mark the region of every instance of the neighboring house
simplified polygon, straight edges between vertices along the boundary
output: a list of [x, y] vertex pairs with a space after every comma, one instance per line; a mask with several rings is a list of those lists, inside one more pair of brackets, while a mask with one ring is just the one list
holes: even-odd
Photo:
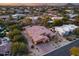
[[9, 9], [14, 11], [16, 9], [14, 8], [9, 8]]
[[23, 14], [24, 12], [24, 10], [16, 9], [15, 8], [16, 13]]
[[77, 14], [67, 14], [65, 15], [69, 16], [70, 19], [72, 19], [77, 16], [79, 15]]
[[76, 14], [75, 15], [74, 10], [65, 10], [69, 13], [65, 14], [70, 18], [68, 19], [74, 21], [76, 16], [78, 16], [78, 14]]
[[8, 20], [9, 19], [9, 15], [2, 15], [4, 16], [0, 16], [0, 19]]
[[64, 18], [60, 16], [54, 16], [51, 18], [54, 22], [54, 20], [60, 20]]
[[0, 38], [0, 43], [1, 41], [0, 46], [0, 55], [10, 55], [10, 39], [7, 37], [3, 37], [5, 38]]
[[53, 37], [55, 34], [51, 31], [43, 26], [34, 26], [27, 28], [27, 32], [29, 36], [29, 38], [30, 36], [34, 44], [37, 44], [41, 42], [44, 43], [50, 40], [49, 37]]
[[33, 16], [28, 18], [32, 19], [32, 23], [35, 24], [39, 17], [40, 16]]
[[15, 19], [26, 16], [25, 14], [14, 14], [11, 16]]
[[2, 7], [1, 10], [8, 10], [4, 7]]
[[24, 13], [30, 13], [30, 11], [26, 9], [25, 8]]
[[0, 30], [1, 32], [4, 28], [5, 27], [0, 26]]
[[48, 23], [51, 24], [54, 22], [51, 20], [49, 20]]
[[73, 14], [74, 12], [74, 10], [73, 10], [67, 9], [69, 10], [65, 10], [66, 12], [71, 13]]
[[59, 27], [55, 27], [55, 31], [57, 31], [60, 35], [64, 36], [62, 35], [69, 35], [71, 31], [72, 33], [74, 29], [75, 30], [77, 27], [77, 26], [69, 24], [70, 25], [64, 25]]

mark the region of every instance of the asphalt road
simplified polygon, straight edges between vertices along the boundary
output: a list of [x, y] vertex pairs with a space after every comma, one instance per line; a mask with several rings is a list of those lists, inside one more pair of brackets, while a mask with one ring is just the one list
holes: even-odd
[[69, 49], [75, 46], [79, 46], [79, 40], [77, 40], [67, 45], [56, 50], [45, 55], [43, 56], [70, 56], [70, 54]]

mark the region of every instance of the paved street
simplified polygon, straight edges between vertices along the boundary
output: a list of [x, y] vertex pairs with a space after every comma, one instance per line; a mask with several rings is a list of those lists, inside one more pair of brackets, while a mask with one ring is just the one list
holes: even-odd
[[69, 50], [71, 48], [75, 46], [79, 46], [79, 40], [77, 40], [67, 45], [56, 50], [45, 55], [46, 56], [69, 56], [70, 55]]

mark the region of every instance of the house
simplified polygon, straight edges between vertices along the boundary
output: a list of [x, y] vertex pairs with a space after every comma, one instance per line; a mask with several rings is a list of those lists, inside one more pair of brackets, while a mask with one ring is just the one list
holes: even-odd
[[65, 9], [66, 12], [71, 13], [73, 14], [74, 12], [74, 10], [67, 9], [66, 11]]
[[44, 43], [50, 40], [49, 36], [50, 37], [53, 37], [55, 34], [51, 31], [45, 27], [43, 26], [33, 26], [28, 28], [27, 27], [27, 32], [29, 36], [30, 37], [31, 37], [33, 43], [36, 44], [40, 43], [40, 42]]
[[49, 19], [48, 24], [52, 24], [53, 22], [54, 21], [50, 20]]
[[1, 10], [8, 10], [4, 7], [2, 7]]
[[65, 15], [69, 17], [69, 20], [74, 21], [75, 21], [75, 17], [79, 15], [73, 12], [75, 11], [71, 10], [66, 10], [70, 13], [68, 13]]
[[16, 13], [23, 14], [24, 12], [24, 10], [19, 9], [15, 9]]
[[30, 13], [30, 11], [26, 9], [24, 9], [24, 13]]
[[4, 38], [0, 38], [0, 55], [10, 55], [10, 39], [7, 37], [2, 37]]
[[32, 22], [34, 25], [37, 21], [39, 17], [40, 16], [33, 16], [28, 18], [32, 19]]
[[77, 14], [67, 14], [65, 15], [69, 16], [70, 19], [72, 19], [77, 16], [79, 15]]
[[14, 14], [11, 16], [15, 19], [16, 19], [26, 16], [25, 14]]
[[62, 35], [69, 35], [71, 31], [72, 33], [74, 29], [75, 30], [77, 27], [77, 26], [70, 24], [68, 25], [64, 25], [59, 27], [55, 27], [55, 31], [57, 31], [60, 35], [64, 36]]
[[0, 19], [7, 20], [9, 19], [9, 15], [2, 15], [1, 17], [0, 15]]
[[63, 19], [63, 18], [64, 17], [55, 15], [50, 19], [54, 20], [58, 20]]
[[4, 30], [4, 26], [3, 28], [0, 24], [0, 31]]

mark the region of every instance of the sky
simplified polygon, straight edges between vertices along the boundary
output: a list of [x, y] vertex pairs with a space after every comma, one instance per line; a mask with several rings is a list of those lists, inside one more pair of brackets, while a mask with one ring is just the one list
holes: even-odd
[[[12, 6], [17, 5], [40, 5], [39, 3], [53, 3], [51, 4], [47, 4], [50, 5], [56, 5], [61, 6], [59, 5], [65, 5], [67, 3], [75, 3], [75, 4], [79, 2], [79, 0], [0, 0], [0, 5], [10, 5], [10, 6], [14, 5]], [[20, 3], [22, 4], [19, 4]], [[28, 4], [29, 3], [31, 4]], [[36, 3], [37, 3], [38, 4], [36, 4]], [[61, 4], [61, 3], [62, 3], [63, 4]], [[41, 4], [42, 5], [44, 4]], [[79, 4], [78, 3], [78, 5], [79, 5]]]
[[74, 3], [78, 3], [79, 1], [79, 0], [0, 0], [0, 2], [5, 3], [58, 3], [56, 2], [62, 3], [60, 2], [64, 3], [62, 2], [68, 3], [69, 2]]
[[22, 5], [28, 5], [26, 6], [30, 5], [28, 6], [40, 5], [61, 5], [59, 6], [64, 5], [66, 5], [66, 3], [64, 4], [65, 3], [60, 4], [62, 3], [0, 3], [0, 5], [4, 5], [2, 6], [8, 5], [13, 6], [11, 5], [15, 6], [13, 5], [19, 5], [17, 6]]
[[[47, 5], [60, 6], [68, 4], [66, 3], [0, 3], [0, 6], [37, 6], [41, 5], [39, 6], [43, 5]], [[75, 5], [79, 5], [79, 3], [75, 4], [77, 3], [72, 3]]]

